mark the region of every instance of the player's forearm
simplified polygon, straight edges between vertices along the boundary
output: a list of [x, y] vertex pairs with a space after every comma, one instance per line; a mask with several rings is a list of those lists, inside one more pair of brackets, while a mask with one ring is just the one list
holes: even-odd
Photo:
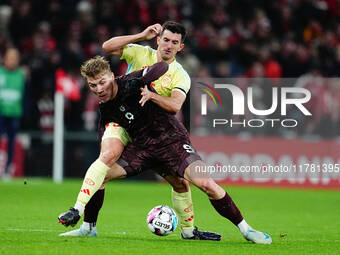
[[169, 113], [176, 114], [180, 111], [181, 107], [182, 104], [176, 100], [175, 100], [172, 98], [168, 97], [164, 97], [152, 92], [151, 100]]
[[120, 36], [114, 37], [104, 42], [102, 46], [103, 51], [107, 54], [114, 54], [120, 50], [126, 45], [132, 43], [134, 43], [140, 41], [145, 40], [145, 36], [143, 32], [137, 34], [131, 35]]

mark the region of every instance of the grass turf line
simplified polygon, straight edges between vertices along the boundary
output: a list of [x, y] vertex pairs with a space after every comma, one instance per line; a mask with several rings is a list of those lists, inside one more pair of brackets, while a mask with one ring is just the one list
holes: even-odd
[[200, 229], [218, 232], [224, 236], [221, 242], [203, 241], [181, 241], [179, 228], [171, 236], [161, 237], [151, 234], [146, 225], [146, 215], [151, 208], [157, 205], [164, 204], [171, 205], [171, 189], [167, 184], [123, 181], [109, 183], [106, 188], [105, 201], [99, 217], [97, 228], [99, 234], [99, 238], [65, 237], [59, 237], [58, 234], [72, 229], [57, 223], [57, 216], [73, 205], [81, 185], [81, 179], [67, 180], [62, 184], [58, 185], [47, 179], [26, 179], [20, 179], [9, 182], [0, 182], [0, 254], [127, 254], [247, 254], [339, 254], [340, 221], [338, 220], [340, 209], [340, 191], [279, 189], [269, 188], [225, 187], [239, 207], [248, 223], [255, 228], [273, 235], [273, 245], [255, 245], [245, 241], [235, 226], [218, 215], [213, 209], [205, 195], [196, 188], [192, 187], [192, 193], [195, 211], [195, 223]]

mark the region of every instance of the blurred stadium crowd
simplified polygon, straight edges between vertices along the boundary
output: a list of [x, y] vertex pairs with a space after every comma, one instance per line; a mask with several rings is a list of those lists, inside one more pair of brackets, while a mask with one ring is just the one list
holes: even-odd
[[[336, 79], [331, 82], [321, 77], [340, 77], [340, 8], [338, 0], [280, 0], [276, 1], [256, 0], [133, 0], [129, 1], [117, 0], [32, 0], [0, 0], [0, 63], [6, 48], [13, 45], [19, 49], [21, 54], [21, 64], [25, 69], [27, 77], [25, 100], [25, 112], [21, 125], [23, 130], [41, 129], [49, 133], [53, 127], [53, 98], [55, 83], [55, 71], [60, 67], [77, 80], [81, 89], [82, 99], [78, 101], [68, 101], [66, 107], [66, 129], [71, 130], [96, 130], [96, 101], [89, 93], [79, 74], [79, 67], [84, 60], [99, 54], [103, 55], [101, 47], [103, 42], [113, 36], [140, 32], [150, 24], [173, 20], [183, 23], [189, 31], [183, 52], [178, 55], [177, 59], [188, 72], [190, 76], [205, 79], [211, 77], [235, 77], [256, 78], [258, 91], [256, 98], [258, 105], [270, 103], [266, 96], [273, 86], [280, 86], [275, 82], [262, 82], [258, 79], [270, 78], [297, 78], [289, 86], [307, 87], [313, 95], [308, 107], [313, 114], [312, 118], [304, 119], [291, 111], [291, 115], [301, 119], [303, 125], [295, 132], [330, 138], [340, 135], [340, 84]], [[110, 61], [116, 74], [123, 74], [127, 65], [114, 56]], [[283, 135], [279, 130], [273, 130], [270, 135]], [[266, 129], [256, 130], [256, 134], [263, 134]]]

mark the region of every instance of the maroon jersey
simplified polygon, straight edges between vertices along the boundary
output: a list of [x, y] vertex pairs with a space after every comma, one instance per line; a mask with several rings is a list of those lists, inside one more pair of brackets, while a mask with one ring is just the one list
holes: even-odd
[[165, 138], [169, 136], [173, 136], [176, 133], [181, 136], [186, 136], [187, 132], [183, 125], [172, 115], [151, 101], [146, 102], [143, 107], [139, 103], [140, 98], [141, 100], [140, 88], [147, 84], [150, 90], [154, 91], [150, 85], [151, 81], [156, 80], [166, 72], [168, 65], [163, 62], [152, 65], [143, 77], [143, 70], [134, 72], [130, 74], [116, 78], [116, 81], [118, 85], [118, 91], [115, 98], [99, 105], [101, 116], [100, 125], [102, 129], [108, 123], [113, 122], [117, 123], [127, 131], [133, 141], [149, 144], [151, 138], [160, 137]]
[[134, 72], [128, 75], [117, 78], [118, 90], [116, 97], [108, 102], [100, 104], [101, 122], [101, 129], [104, 130], [104, 126], [110, 122], [114, 122], [125, 128], [132, 140], [125, 148], [120, 158], [117, 163], [124, 168], [128, 176], [132, 176], [148, 169], [152, 169], [163, 175], [174, 174], [183, 177], [186, 168], [193, 162], [201, 159], [191, 145], [187, 131], [183, 125], [172, 115], [151, 101], [146, 102], [143, 107], [139, 103], [141, 97], [140, 92], [140, 88], [147, 84], [149, 89], [154, 91], [150, 85], [151, 81], [155, 80], [166, 72], [162, 63], [158, 63], [150, 67], [149, 73], [142, 77], [142, 71]]

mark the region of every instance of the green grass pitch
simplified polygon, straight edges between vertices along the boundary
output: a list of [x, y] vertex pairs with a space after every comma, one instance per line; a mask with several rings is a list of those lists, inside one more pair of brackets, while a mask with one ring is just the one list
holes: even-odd
[[81, 185], [81, 180], [66, 180], [63, 184], [57, 185], [46, 179], [27, 179], [27, 185], [23, 179], [19, 179], [9, 182], [0, 182], [0, 254], [82, 254], [203, 254], [290, 254], [340, 254], [340, 191], [279, 189], [246, 187], [225, 187], [238, 205], [248, 223], [255, 228], [266, 232], [272, 235], [273, 245], [255, 245], [245, 241], [239, 232], [232, 224], [221, 217], [215, 212], [205, 195], [196, 188], [192, 187], [192, 194], [195, 210], [195, 225], [204, 230], [216, 231], [223, 234], [222, 242], [181, 240], [179, 228], [169, 236], [161, 237], [151, 234], [146, 225], [146, 216], [149, 210], [156, 205], [163, 204], [171, 205], [170, 187], [166, 184], [124, 181], [107, 184], [104, 204], [98, 222], [97, 229], [99, 234], [98, 238], [84, 237], [59, 237], [58, 234], [73, 228], [66, 228], [57, 222], [57, 216], [73, 205]]

